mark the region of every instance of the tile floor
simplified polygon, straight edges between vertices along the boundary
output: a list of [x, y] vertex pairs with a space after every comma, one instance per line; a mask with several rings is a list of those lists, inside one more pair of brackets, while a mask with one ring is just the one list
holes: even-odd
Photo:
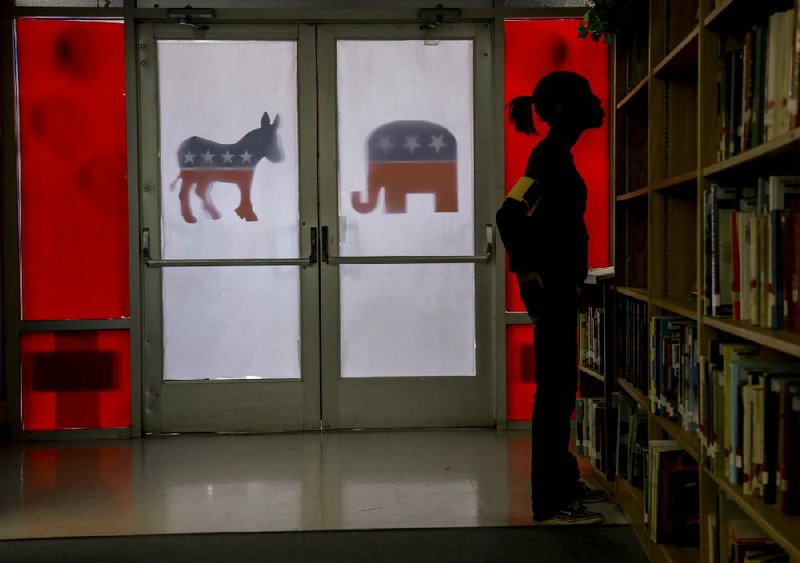
[[[530, 437], [526, 431], [462, 430], [300, 433], [264, 435], [189, 435], [146, 438], [142, 440], [12, 444], [0, 449], [0, 539], [75, 536], [377, 528], [503, 526], [531, 525], [529, 469]], [[614, 504], [598, 505], [609, 523], [625, 523], [624, 517]]]

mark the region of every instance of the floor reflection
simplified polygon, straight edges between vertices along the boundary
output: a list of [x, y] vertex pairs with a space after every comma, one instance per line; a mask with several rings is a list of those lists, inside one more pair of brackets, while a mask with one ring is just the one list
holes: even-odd
[[[528, 432], [502, 432], [487, 430], [275, 434], [254, 436], [176, 436], [128, 441], [10, 445], [0, 450], [0, 473], [4, 484], [0, 501], [0, 539], [35, 537], [327, 529], [530, 525], [530, 440]], [[623, 522], [621, 514], [610, 504], [605, 511], [607, 520]]]

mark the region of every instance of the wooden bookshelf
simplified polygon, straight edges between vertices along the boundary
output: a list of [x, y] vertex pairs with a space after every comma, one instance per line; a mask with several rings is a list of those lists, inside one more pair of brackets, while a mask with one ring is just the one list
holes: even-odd
[[747, 175], [755, 178], [759, 175], [785, 174], [793, 172], [796, 168], [800, 151], [800, 128], [796, 128], [791, 131], [777, 138], [743, 152], [725, 160], [705, 167], [703, 172], [706, 178], [723, 181], [728, 179], [735, 175]]
[[649, 412], [649, 401], [641, 391], [628, 381], [624, 379], [617, 379], [617, 384], [643, 408]]
[[644, 494], [642, 490], [631, 485], [629, 481], [619, 476], [615, 481], [616, 489], [616, 498], [629, 521], [632, 529], [647, 555], [650, 561], [670, 563], [695, 563], [700, 561], [700, 553], [699, 548], [683, 547], [666, 544], [657, 544], [649, 537], [643, 517], [644, 511]]
[[647, 288], [630, 287], [618, 286], [616, 289], [617, 292], [623, 295], [642, 301], [647, 302], [648, 300]]
[[616, 201], [620, 202], [632, 200], [646, 195], [652, 190], [646, 186], [645, 187], [639, 188], [633, 191], [627, 193], [621, 194], [616, 196]]
[[642, 392], [629, 382], [623, 379], [618, 379], [617, 382], [622, 389], [629, 395], [643, 408], [647, 410], [651, 422], [656, 424], [668, 434], [670, 438], [675, 440], [696, 460], [700, 461], [700, 450], [699, 439], [697, 435], [686, 431], [678, 425], [662, 417], [656, 415], [650, 412], [649, 400]]
[[617, 109], [620, 110], [626, 109], [631, 106], [633, 101], [637, 99], [640, 94], [646, 93], [650, 78], [649, 75], [644, 77], [641, 81], [634, 86], [629, 93], [622, 98], [617, 104]]
[[724, 478], [716, 475], [704, 468], [704, 472], [714, 480], [719, 488], [726, 493], [729, 498], [735, 502], [768, 534], [789, 554], [792, 561], [800, 561], [800, 516], [788, 517], [783, 515], [778, 509], [776, 505], [768, 505], [753, 497], [744, 495], [741, 488], [733, 485]]
[[755, 0], [716, 0], [716, 7], [704, 18], [704, 26], [709, 30], [725, 32], [742, 32], [752, 25], [753, 20], [764, 15], [770, 8], [775, 6], [775, 2], [759, 2]]
[[650, 304], [670, 312], [676, 314], [698, 321], [695, 298], [684, 299], [684, 300], [672, 298], [650, 297]]
[[[737, 3], [736, 0], [718, 0], [716, 6], [706, 17], [704, 23], [705, 27], [710, 29], [717, 30], [725, 27], [724, 17], [730, 17], [733, 12], [732, 7]], [[743, 2], [738, 2], [739, 4], [743, 4]]]
[[[603, 471], [596, 467], [594, 465], [590, 457], [582, 454], [576, 454], [580, 461], [579, 465], [582, 477], [588, 479], [593, 484], [603, 489], [611, 496], [615, 496], [616, 492], [614, 488], [607, 478]], [[590, 472], [588, 476], [583, 469], [583, 467], [589, 468]]]
[[682, 195], [693, 198], [696, 190], [698, 175], [696, 169], [688, 172], [655, 182], [650, 191], [659, 191], [672, 193], [679, 196]]
[[787, 331], [782, 331], [753, 326], [749, 321], [739, 321], [723, 318], [704, 317], [702, 321], [705, 325], [736, 336], [796, 357], [800, 357], [800, 334]]
[[[713, 183], [732, 186], [753, 186], [760, 177], [800, 174], [800, 127], [722, 161], [716, 162], [722, 126], [718, 112], [718, 77], [720, 70], [720, 49], [736, 49], [744, 46], [744, 34], [773, 11], [785, 9], [795, 2], [758, 2], [754, 0], [649, 0], [644, 3], [646, 13], [637, 20], [640, 36], [647, 37], [647, 66], [637, 76], [646, 75], [617, 104], [615, 137], [615, 204], [616, 270], [628, 274], [618, 276], [617, 294], [646, 303], [649, 316], [675, 314], [697, 322], [699, 350], [707, 351], [710, 341], [723, 333], [800, 359], [800, 334], [756, 327], [748, 322], [705, 316], [697, 291], [702, 283], [705, 251], [703, 210], [705, 193]], [[644, 494], [619, 477], [616, 482], [619, 501], [652, 561], [709, 561], [709, 517], [717, 509], [714, 500], [720, 492], [727, 494], [789, 553], [792, 563], [800, 563], [800, 517], [786, 518], [774, 507], [742, 494], [742, 490], [702, 469], [700, 483], [701, 547], [687, 550], [674, 546], [657, 546], [648, 539], [642, 517]], [[698, 435], [684, 430], [681, 424], [650, 413], [650, 399], [629, 381], [617, 377], [617, 386], [648, 412], [649, 437], [670, 436], [699, 461], [702, 453]], [[629, 73], [614, 80], [617, 86], [630, 83], [630, 65], [619, 67], [621, 61], [641, 60], [642, 53], [626, 53], [625, 48], [644, 49], [641, 44], [620, 42], [615, 45], [616, 71], [623, 67]], [[617, 341], [613, 365], [620, 365], [629, 341]], [[642, 138], [648, 143], [642, 151]]]
[[647, 533], [644, 518], [644, 495], [643, 490], [632, 486], [629, 481], [622, 477], [617, 477], [616, 482], [616, 493], [615, 497], [627, 519], [629, 520], [631, 527], [648, 556], [652, 561], [652, 551], [655, 545], [649, 537]]
[[605, 382], [605, 376], [601, 373], [590, 367], [580, 364], [579, 366], [579, 370], [584, 373], [597, 380], [601, 382]]
[[651, 422], [655, 423], [663, 430], [695, 459], [699, 463], [701, 460], [701, 453], [698, 435], [687, 431], [677, 424], [657, 415], [650, 413]]
[[700, 30], [699, 26], [693, 29], [664, 59], [655, 66], [652, 73], [655, 78], [683, 78], [690, 72], [696, 73], [696, 69], [691, 68], [697, 66], [698, 58], [698, 41]]
[[656, 182], [653, 188], [655, 190], [662, 190], [680, 186], [694, 186], [698, 177], [696, 169], [664, 180]]
[[651, 186], [646, 186], [627, 193], [621, 194], [616, 196], [616, 202], [622, 202], [632, 200], [646, 196], [650, 193], [659, 191], [670, 192], [676, 195], [688, 198], [694, 198], [696, 183], [698, 176], [697, 171], [695, 170], [681, 174], [662, 180], [657, 181]]

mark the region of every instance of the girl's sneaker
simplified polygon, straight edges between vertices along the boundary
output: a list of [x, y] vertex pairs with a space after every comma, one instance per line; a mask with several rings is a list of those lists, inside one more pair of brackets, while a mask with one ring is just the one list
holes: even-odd
[[552, 517], [536, 522], [542, 525], [577, 525], [600, 524], [604, 522], [604, 517], [602, 514], [588, 511], [581, 503], [576, 501], [555, 513]]
[[588, 504], [608, 501], [608, 495], [602, 490], [591, 487], [581, 480], [577, 481], [577, 493], [576, 497], [581, 503]]

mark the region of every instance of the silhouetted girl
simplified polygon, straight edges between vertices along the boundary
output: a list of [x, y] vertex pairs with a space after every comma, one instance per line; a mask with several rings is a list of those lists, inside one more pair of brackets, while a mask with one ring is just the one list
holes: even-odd
[[577, 388], [576, 345], [578, 294], [587, 274], [588, 236], [584, 220], [587, 196], [586, 187], [574, 164], [570, 150], [585, 130], [602, 126], [604, 113], [587, 80], [574, 72], [551, 72], [540, 80], [530, 96], [516, 97], [510, 104], [510, 119], [518, 132], [536, 134], [532, 111], [551, 126], [548, 135], [532, 150], [525, 172], [508, 195], [496, 216], [499, 232], [509, 254], [510, 268], [517, 276], [522, 299], [533, 324], [537, 383], [532, 425], [532, 507], [535, 520], [553, 524], [585, 524], [603, 522], [602, 514], [587, 511], [582, 503], [604, 500], [605, 494], [591, 488], [581, 481], [576, 458], [569, 452], [570, 424]]

